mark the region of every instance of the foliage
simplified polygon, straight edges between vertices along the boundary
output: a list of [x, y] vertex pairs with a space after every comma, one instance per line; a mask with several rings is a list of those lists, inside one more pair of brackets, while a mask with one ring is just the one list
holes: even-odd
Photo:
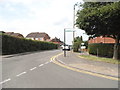
[[[89, 44], [88, 49], [89, 53], [93, 55], [97, 55], [98, 52], [98, 56], [106, 57], [110, 57], [111, 58], [113, 56], [114, 44], [107, 44], [101, 43], [99, 44]], [[119, 51], [118, 56], [119, 54], [119, 60], [120, 58], [120, 43], [119, 46]]]
[[82, 35], [80, 38], [79, 36], [74, 39], [73, 50], [74, 52], [78, 52], [80, 47], [81, 47], [81, 43], [83, 42]]
[[116, 60], [118, 57], [118, 44], [120, 40], [120, 30], [119, 32], [120, 26], [120, 2], [95, 2], [97, 3], [93, 2], [87, 2], [82, 5], [83, 7], [83, 9], [78, 11], [77, 16], [76, 25], [81, 29], [85, 30], [87, 34], [93, 36], [91, 37], [102, 36], [106, 36], [114, 38], [116, 42], [114, 46], [114, 55], [113, 55]]
[[115, 3], [109, 4], [105, 6], [103, 6], [99, 8], [95, 7], [85, 8], [83, 10], [79, 11], [78, 17], [77, 19], [77, 23], [76, 23], [78, 27], [84, 30], [85, 30], [88, 35], [98, 36], [103, 35], [107, 35], [111, 36], [111, 34], [117, 35], [115, 34], [117, 33], [118, 35], [119, 31], [120, 25], [119, 27], [120, 21], [120, 1], [119, 3]]
[[26, 52], [37, 51], [42, 50], [46, 50], [57, 49], [58, 45], [56, 44], [54, 44], [50, 42], [36, 41], [31, 40], [22, 38], [17, 38], [10, 36], [6, 35], [2, 35], [2, 54], [13, 54]]

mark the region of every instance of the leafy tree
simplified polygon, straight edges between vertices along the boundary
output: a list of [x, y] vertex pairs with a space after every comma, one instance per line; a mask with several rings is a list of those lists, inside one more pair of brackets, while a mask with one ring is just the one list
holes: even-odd
[[79, 36], [75, 38], [74, 41], [73, 50], [74, 52], [78, 52], [81, 46], [82, 41], [83, 43], [82, 35], [80, 38]]
[[91, 37], [101, 36], [105, 36], [114, 38], [115, 40], [114, 50], [113, 59], [118, 59], [118, 46], [120, 39], [120, 29], [119, 31], [120, 27], [120, 2], [95, 2], [97, 3], [93, 2], [87, 2], [82, 5], [83, 9], [82, 10], [78, 10], [76, 23], [77, 27], [78, 27], [83, 30], [85, 30], [87, 34], [93, 36]]

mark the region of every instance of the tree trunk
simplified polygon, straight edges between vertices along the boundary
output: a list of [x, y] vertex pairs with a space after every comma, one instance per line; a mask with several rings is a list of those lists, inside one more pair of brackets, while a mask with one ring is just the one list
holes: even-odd
[[118, 34], [115, 40], [114, 48], [113, 59], [118, 59], [118, 54], [119, 42], [119, 36]]

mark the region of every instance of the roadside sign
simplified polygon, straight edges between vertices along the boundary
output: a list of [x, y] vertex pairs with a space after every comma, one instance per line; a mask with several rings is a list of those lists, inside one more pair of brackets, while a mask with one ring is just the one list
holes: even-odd
[[81, 49], [85, 49], [87, 47], [85, 46], [81, 46]]
[[72, 32], [76, 30], [74, 30], [65, 30], [65, 32]]

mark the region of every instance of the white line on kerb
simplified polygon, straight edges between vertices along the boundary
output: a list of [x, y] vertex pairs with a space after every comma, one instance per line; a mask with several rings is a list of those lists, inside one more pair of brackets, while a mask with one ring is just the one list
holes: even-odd
[[5, 83], [11, 80], [10, 78], [8, 79], [7, 79], [1, 82], [0, 83], [1, 84]]
[[37, 68], [38, 67], [35, 67], [30, 69], [31, 71]]
[[38, 66], [40, 67], [44, 65], [45, 64], [41, 64], [41, 65]]
[[16, 76], [18, 77], [28, 72], [23, 72], [17, 75]]

